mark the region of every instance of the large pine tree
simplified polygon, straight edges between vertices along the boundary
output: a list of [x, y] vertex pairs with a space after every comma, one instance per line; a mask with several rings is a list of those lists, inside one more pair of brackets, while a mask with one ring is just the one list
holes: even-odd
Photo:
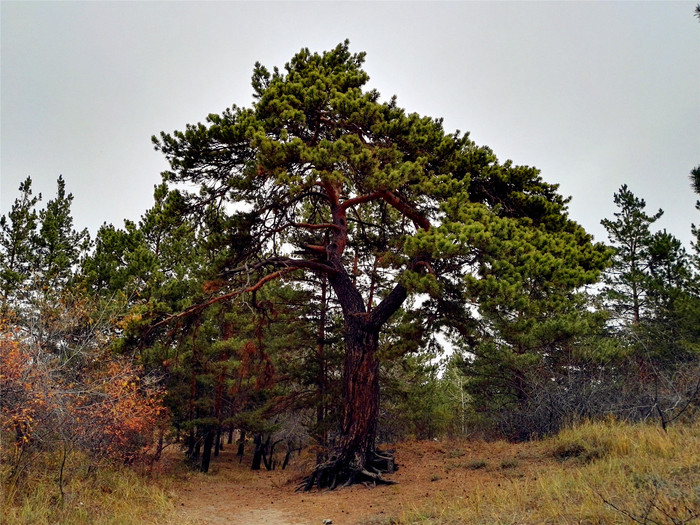
[[[364, 54], [351, 54], [347, 42], [321, 55], [302, 50], [281, 71], [256, 64], [252, 80], [255, 101], [250, 109], [235, 107], [208, 117], [206, 124], [188, 125], [185, 130], [153, 138], [172, 166], [163, 179], [171, 185], [194, 185], [198, 190], [185, 195], [189, 211], [194, 217], [213, 207], [225, 215], [212, 239], [220, 251], [208, 296], [169, 320], [196, 315], [207, 306], [258, 290], [273, 279], [297, 280], [310, 272], [325, 278], [342, 310], [344, 322], [343, 409], [335, 454], [311, 473], [306, 488], [367, 480], [378, 482], [390, 459], [376, 451], [379, 398], [379, 335], [401, 307], [429, 330], [451, 320], [470, 318], [470, 305], [493, 290], [503, 300], [519, 296], [517, 288], [546, 281], [558, 267], [567, 275], [566, 286], [575, 287], [594, 280], [604, 257], [582, 228], [567, 218], [566, 200], [532, 168], [500, 163], [489, 148], [476, 146], [465, 133], [446, 133], [440, 120], [407, 113], [393, 100], [381, 103], [378, 91], [363, 89], [370, 78], [362, 68]], [[531, 255], [527, 279], [515, 278], [527, 253]], [[429, 299], [413, 301], [420, 294]], [[535, 265], [547, 263], [541, 272]]]

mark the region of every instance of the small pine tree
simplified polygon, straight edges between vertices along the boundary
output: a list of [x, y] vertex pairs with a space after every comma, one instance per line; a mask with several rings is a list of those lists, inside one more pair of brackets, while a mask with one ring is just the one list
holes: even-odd
[[42, 195], [32, 196], [32, 181], [29, 177], [19, 185], [20, 196], [14, 202], [9, 213], [5, 216], [0, 217], [0, 293], [2, 294], [0, 307], [4, 316], [12, 309], [19, 307], [19, 296], [25, 291], [30, 284], [31, 276], [35, 263], [35, 251], [38, 240], [37, 232], [38, 216], [35, 208]]
[[615, 250], [612, 267], [605, 275], [605, 292], [611, 308], [617, 319], [624, 323], [639, 324], [648, 311], [650, 250], [652, 239], [650, 228], [664, 213], [660, 208], [653, 216], [645, 212], [646, 202], [636, 197], [625, 184], [614, 196], [614, 200], [619, 209], [615, 214], [615, 220], [604, 219], [600, 222], [608, 232], [610, 242]]

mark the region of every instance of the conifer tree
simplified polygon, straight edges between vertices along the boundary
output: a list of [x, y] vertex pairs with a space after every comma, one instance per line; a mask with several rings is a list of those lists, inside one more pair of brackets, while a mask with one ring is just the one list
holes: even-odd
[[1, 280], [1, 312], [4, 317], [10, 310], [19, 306], [17, 294], [25, 291], [30, 284], [31, 276], [35, 261], [35, 250], [37, 242], [37, 232], [38, 216], [35, 208], [42, 196], [32, 196], [32, 181], [29, 177], [19, 185], [20, 196], [14, 202], [9, 213], [0, 217], [1, 242], [0, 246]]
[[661, 339], [652, 337], [648, 342], [649, 350], [658, 356], [662, 347], [669, 347], [661, 340], [672, 341], [682, 307], [692, 295], [696, 294], [689, 256], [679, 239], [666, 231], [652, 232], [650, 227], [663, 213], [662, 209], [653, 215], [646, 214], [644, 199], [637, 198], [624, 184], [614, 198], [620, 210], [615, 213], [616, 220], [605, 219], [601, 221], [608, 231], [615, 254], [612, 265], [606, 274], [606, 296], [623, 332], [626, 328], [636, 332], [633, 339], [652, 328], [657, 335], [667, 332]]
[[652, 216], [646, 213], [644, 200], [636, 197], [625, 185], [614, 196], [620, 210], [615, 214], [616, 220], [603, 220], [616, 254], [606, 276], [606, 297], [613, 312], [613, 335], [624, 343], [624, 350], [630, 358], [626, 364], [627, 381], [620, 384], [627, 397], [625, 410], [634, 418], [645, 418], [658, 415], [664, 427], [686, 409], [700, 393], [700, 384], [697, 380], [699, 346], [700, 296], [697, 284], [697, 274], [692, 271], [691, 260], [679, 239], [665, 231], [651, 232], [651, 226], [663, 214], [661, 210]]
[[[695, 241], [693, 245], [695, 252], [695, 263], [696, 271], [700, 272], [700, 228], [694, 224], [692, 226], [692, 232], [695, 237]], [[700, 165], [692, 170], [690, 174], [691, 186], [694, 192], [698, 195], [700, 195]], [[700, 212], [700, 199], [696, 203], [696, 209]]]
[[648, 311], [649, 273], [649, 253], [652, 235], [649, 227], [664, 214], [660, 208], [654, 215], [648, 215], [645, 210], [646, 204], [644, 199], [637, 198], [625, 184], [614, 195], [614, 200], [619, 209], [615, 214], [615, 220], [604, 219], [600, 222], [607, 230], [610, 242], [615, 251], [612, 267], [606, 274], [606, 294], [618, 319], [638, 325]]
[[39, 213], [40, 228], [36, 250], [37, 262], [35, 270], [39, 273], [36, 278], [42, 282], [43, 286], [49, 289], [57, 289], [66, 285], [73, 274], [78, 268], [81, 257], [86, 254], [90, 244], [90, 239], [86, 228], [81, 231], [74, 230], [71, 209], [73, 194], [66, 194], [64, 178], [60, 176], [57, 181], [57, 194], [55, 198], [48, 201], [46, 207]]
[[62, 446], [66, 455], [74, 446], [94, 456], [109, 456], [132, 460], [139, 455], [160, 411], [158, 389], [154, 389], [141, 370], [126, 359], [116, 358], [108, 352], [106, 336], [110, 333], [108, 318], [92, 294], [86, 294], [77, 270], [90, 242], [86, 230], [76, 231], [70, 209], [74, 197], [66, 192], [64, 179], [59, 176], [56, 196], [41, 210], [34, 210], [40, 198], [31, 196], [31, 179], [27, 179], [20, 187], [21, 194], [8, 216], [2, 218], [2, 245], [0, 252], [2, 263], [3, 318], [0, 322], [1, 335], [0, 358], [10, 381], [9, 397], [3, 401], [2, 431], [14, 426], [18, 446], [28, 462], [32, 461], [32, 453]]
[[2, 279], [3, 283], [2, 311], [4, 315], [12, 310], [19, 315], [17, 323], [34, 338], [46, 351], [54, 352], [72, 337], [81, 337], [75, 331], [82, 332], [84, 319], [72, 318], [68, 313], [78, 314], [81, 308], [74, 309], [81, 300], [72, 280], [79, 268], [80, 258], [86, 254], [90, 244], [88, 230], [76, 231], [73, 227], [73, 220], [71, 212], [72, 194], [66, 194], [64, 177], [58, 177], [56, 197], [47, 202], [45, 209], [34, 210], [41, 197], [32, 197], [31, 179], [27, 178], [20, 186], [21, 195], [15, 202], [8, 216], [1, 218], [3, 237], [1, 256], [3, 263]]
[[[448, 317], [469, 317], [468, 303], [486, 298], [503, 284], [514, 290], [522, 284], [544, 285], [555, 272], [568, 276], [565, 286], [574, 287], [594, 281], [604, 258], [602, 248], [593, 246], [589, 236], [567, 216], [566, 200], [532, 168], [501, 164], [489, 148], [476, 146], [466, 134], [444, 132], [441, 120], [406, 113], [394, 99], [381, 103], [377, 91], [364, 89], [369, 77], [362, 68], [364, 54], [351, 54], [347, 42], [321, 55], [302, 49], [281, 71], [256, 64], [252, 80], [255, 102], [250, 109], [235, 107], [208, 117], [206, 124], [188, 125], [184, 132], [163, 133], [153, 141], [169, 160], [172, 169], [163, 175], [167, 184], [195, 184], [197, 191], [185, 195], [190, 215], [204, 218], [207, 209], [216, 208], [225, 217], [211, 240], [220, 246], [216, 270], [218, 287], [178, 315], [153, 318], [153, 323], [177, 323], [213, 305], [257, 291], [274, 279], [300, 280], [309, 272], [326, 279], [342, 312], [345, 349], [342, 380], [342, 412], [334, 456], [318, 466], [308, 478], [305, 487], [385, 481], [379, 473], [394, 462], [376, 449], [379, 404], [379, 340], [389, 321], [402, 307], [414, 313], [408, 317], [420, 324], [431, 311], [436, 327]], [[532, 254], [527, 280], [517, 276], [524, 263], [509, 261]], [[427, 293], [431, 300], [421, 303], [410, 298]], [[502, 292], [499, 297], [505, 301], [519, 294]], [[541, 273], [534, 265], [546, 263]]]

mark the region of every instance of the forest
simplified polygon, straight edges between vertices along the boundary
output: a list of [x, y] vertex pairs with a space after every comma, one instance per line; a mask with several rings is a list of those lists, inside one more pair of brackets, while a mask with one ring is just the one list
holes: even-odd
[[[174, 450], [190, 469], [208, 473], [225, 447], [233, 447], [252, 471], [284, 469], [305, 450], [316, 461], [296, 482], [300, 494], [355, 485], [390, 485], [399, 461], [392, 443], [444, 439], [532, 442], [596, 421], [651, 425], [665, 431], [696, 426], [700, 409], [700, 227], [688, 221], [694, 240], [689, 247], [655, 224], [664, 211], [647, 209], [645, 200], [625, 184], [612, 196], [617, 212], [602, 220], [608, 242], [598, 242], [568, 215], [568, 200], [534, 168], [500, 160], [489, 147], [475, 144], [466, 133], [445, 131], [442, 120], [411, 113], [367, 87], [363, 53], [351, 53], [347, 42], [319, 55], [303, 49], [281, 69], [255, 64], [252, 78], [253, 106], [231, 108], [179, 131], [160, 133], [152, 142], [170, 164], [140, 220], [102, 226], [93, 238], [73, 222], [68, 182], [59, 176], [55, 196], [34, 195], [30, 176], [20, 186], [12, 208], [0, 218], [0, 473], [6, 509], [20, 504], [38, 469], [50, 470], [57, 505], [70, 494], [66, 463], [79, 456], [89, 472], [120, 464], [136, 470], [156, 466], [164, 452]], [[639, 523], [683, 523], [700, 516], [698, 491], [679, 495], [684, 507], [666, 520]], [[689, 174], [662, 174], [688, 178], [688, 191], [700, 195], [700, 166], [688, 168]]]

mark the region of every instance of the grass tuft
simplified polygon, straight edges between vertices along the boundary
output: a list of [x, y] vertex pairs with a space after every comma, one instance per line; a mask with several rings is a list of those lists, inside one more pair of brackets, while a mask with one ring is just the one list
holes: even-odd
[[482, 460], [475, 460], [468, 462], [465, 466], [467, 469], [472, 470], [478, 470], [487, 468], [488, 464], [486, 461]]
[[516, 459], [506, 459], [508, 460], [503, 460], [500, 464], [500, 468], [505, 470], [508, 469], [512, 469], [516, 468], [520, 466], [520, 462]]

